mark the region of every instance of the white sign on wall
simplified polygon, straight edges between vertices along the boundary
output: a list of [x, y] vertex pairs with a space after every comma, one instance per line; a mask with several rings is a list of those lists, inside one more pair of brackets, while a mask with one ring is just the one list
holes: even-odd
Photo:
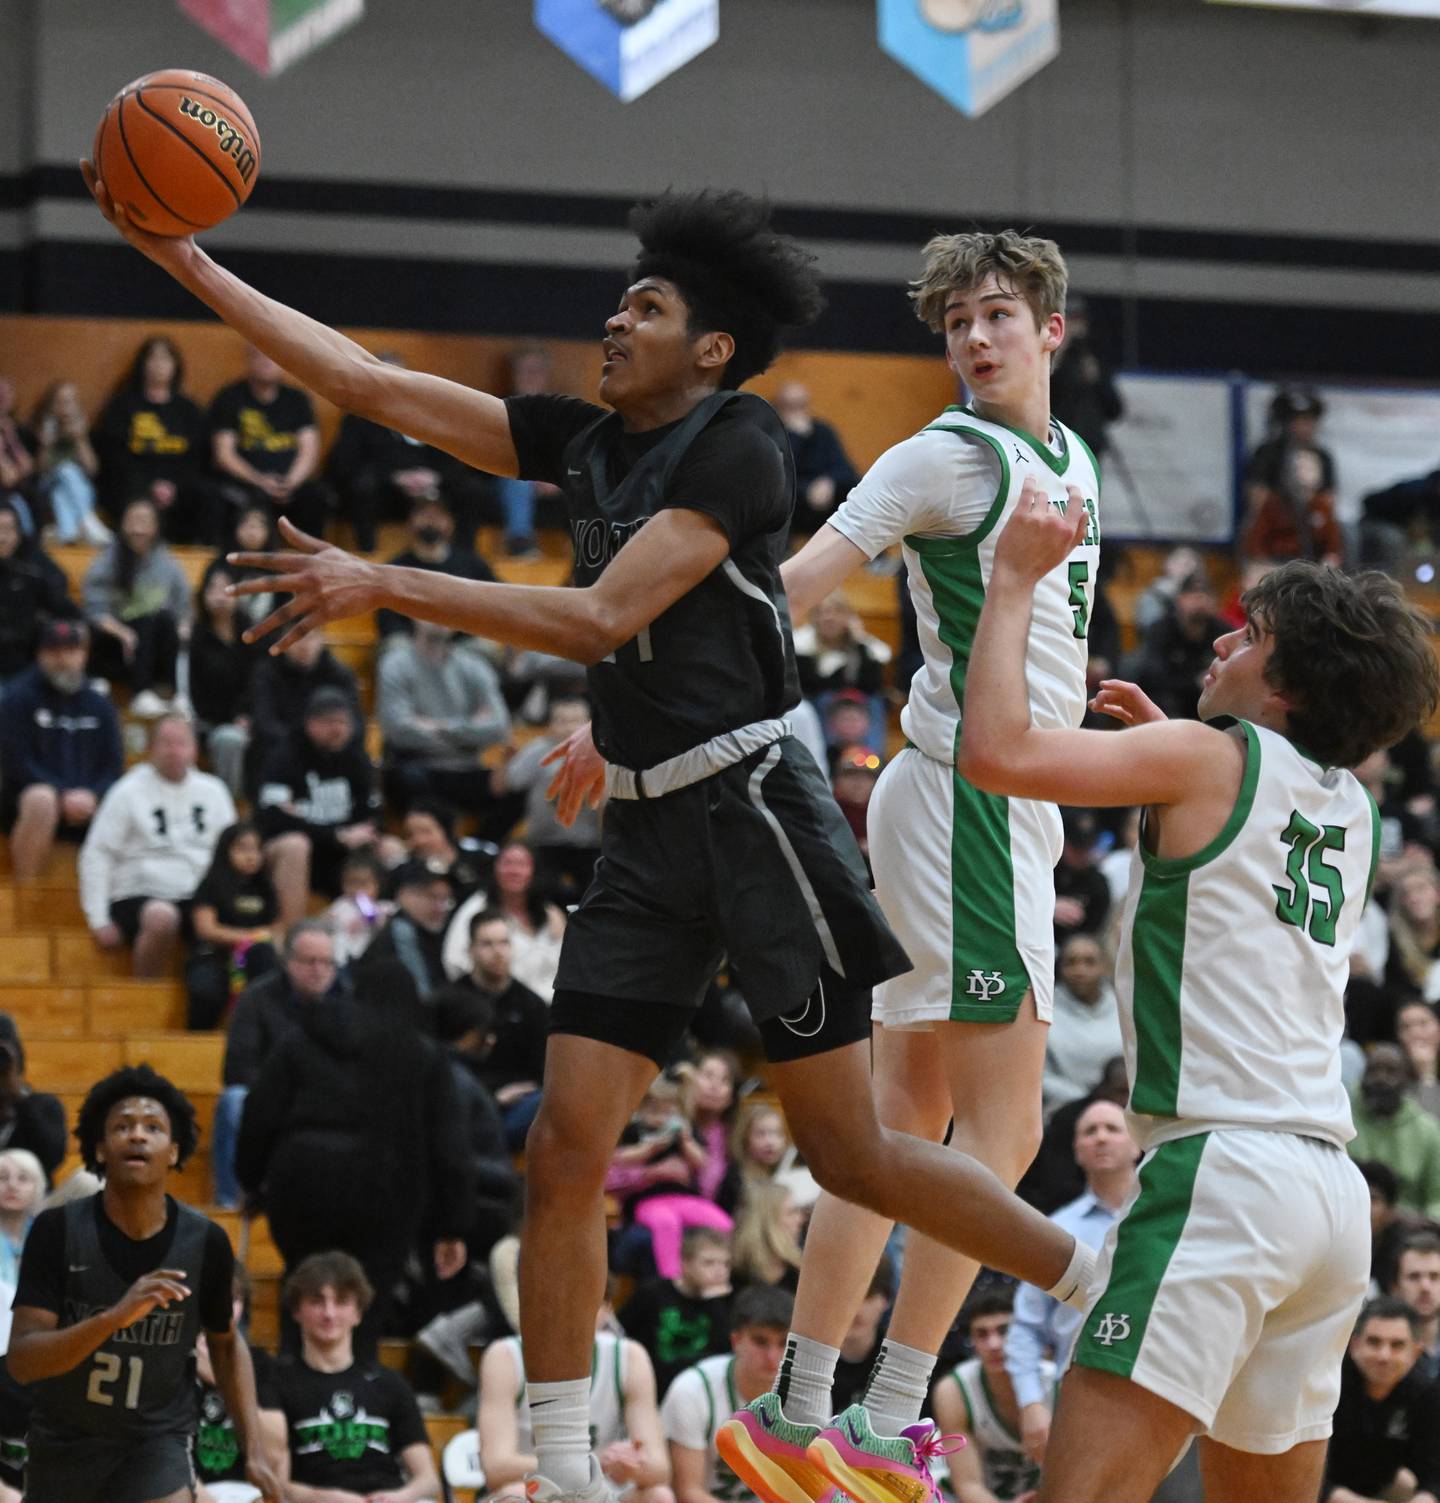
[[1160, 539], [1202, 543], [1225, 543], [1233, 537], [1233, 432], [1231, 383], [1226, 379], [1125, 373], [1116, 378], [1126, 413], [1109, 430], [1110, 450], [1102, 460], [1101, 534], [1112, 539]]

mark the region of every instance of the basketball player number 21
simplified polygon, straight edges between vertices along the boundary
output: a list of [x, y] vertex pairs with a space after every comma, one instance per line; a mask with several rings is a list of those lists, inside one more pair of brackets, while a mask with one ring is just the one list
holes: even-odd
[[[119, 1378], [122, 1367], [122, 1358], [116, 1354], [102, 1351], [95, 1354], [95, 1365], [90, 1374], [86, 1395], [88, 1401], [105, 1406], [113, 1406], [115, 1402], [114, 1394], [107, 1391], [107, 1386], [112, 1384]], [[132, 1410], [138, 1408], [143, 1372], [143, 1359], [137, 1355], [123, 1359], [128, 1365], [128, 1380], [125, 1385], [124, 1408]]]
[[[1341, 872], [1324, 861], [1327, 850], [1344, 850], [1345, 830], [1340, 826], [1318, 827], [1293, 810], [1280, 841], [1290, 847], [1284, 874], [1291, 887], [1275, 885], [1276, 916], [1284, 923], [1304, 929], [1308, 926], [1309, 936], [1322, 944], [1333, 946], [1340, 912], [1345, 897]], [[1312, 900], [1312, 888], [1323, 892], [1327, 898]]]

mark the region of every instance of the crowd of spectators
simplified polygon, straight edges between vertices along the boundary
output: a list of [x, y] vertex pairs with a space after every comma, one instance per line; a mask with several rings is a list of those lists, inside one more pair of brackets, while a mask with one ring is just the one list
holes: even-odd
[[[281, 513], [318, 535], [339, 509], [365, 549], [396, 519], [408, 528], [397, 562], [475, 580], [495, 577], [473, 545], [480, 521], [499, 521], [508, 558], [532, 556], [554, 501], [545, 486], [492, 482], [406, 436], [348, 417], [326, 461], [310, 402], [259, 352], [205, 411], [187, 395], [182, 352], [160, 336], [144, 342], [122, 387], [90, 425], [73, 382], [51, 388], [26, 426], [0, 379], [0, 802], [16, 882], [39, 880], [57, 840], [77, 843], [81, 908], [97, 945], [126, 950], [136, 977], [172, 975], [182, 952], [191, 1028], [227, 1030], [210, 1157], [216, 1203], [264, 1210], [285, 1264], [286, 1355], [261, 1383], [268, 1422], [286, 1427], [296, 1480], [313, 1487], [432, 1495], [413, 1402], [373, 1362], [378, 1335], [414, 1334], [441, 1372], [475, 1386], [467, 1342], [490, 1346], [480, 1373], [478, 1464], [496, 1495], [518, 1497], [529, 1460], [513, 1282], [521, 1154], [543, 1080], [547, 1010], [567, 914], [594, 869], [604, 808], [561, 827], [546, 796], [546, 757], [589, 718], [576, 667], [381, 612], [375, 624], [373, 713], [355, 673], [315, 636], [273, 657], [242, 639], [270, 602], [227, 592], [245, 573], [224, 555], [272, 545]], [[606, 1473], [652, 1503], [738, 1497], [703, 1419], [769, 1386], [783, 1341], [815, 1185], [739, 1056], [754, 1050], [734, 996], [708, 999], [690, 1046], [658, 1079], [615, 1150], [611, 1262], [624, 1298], [602, 1310], [596, 1350], [616, 1398], [598, 1442]], [[1422, 1432], [1440, 1410], [1440, 829], [1428, 745], [1418, 735], [1359, 769], [1380, 807], [1383, 853], [1352, 968], [1344, 1064], [1373, 1211], [1374, 1287], [1347, 1361], [1327, 1498], [1375, 1497], [1409, 1476], [1420, 1497], [1440, 1484], [1440, 1460]], [[1271, 406], [1272, 431], [1249, 460], [1238, 562], [1178, 547], [1122, 612], [1097, 601], [1091, 677], [1131, 677], [1168, 716], [1191, 716], [1215, 637], [1241, 620], [1236, 591], [1287, 556], [1394, 565], [1426, 530], [1440, 492], [1433, 475], [1369, 498], [1355, 539], [1334, 520], [1335, 471], [1314, 393], [1284, 388]], [[1113, 964], [1139, 811], [1067, 810], [1056, 887], [1057, 985], [1044, 1077], [1045, 1142], [1020, 1191], [1082, 1239], [1099, 1245], [1134, 1180]], [[1042, 1467], [1053, 1385], [1075, 1335], [1071, 1311], [986, 1273], [951, 1335], [933, 1404], [973, 1441], [948, 1464], [960, 1503], [1025, 1493]], [[840, 594], [820, 603], [794, 634], [803, 701], [794, 718], [863, 844], [868, 799], [890, 748], [905, 664]], [[19, 1035], [0, 1023], [0, 1283], [65, 1154], [59, 1099], [28, 1089]], [[775, 399], [795, 452], [800, 533], [820, 527], [858, 478], [840, 438], [793, 381]], [[385, 1459], [362, 1477], [311, 1463], [299, 1432], [320, 1414], [341, 1425], [336, 1374], [387, 1406]], [[1056, 404], [1103, 458], [1121, 398], [1075, 319], [1056, 377]], [[885, 1327], [903, 1244], [881, 1266], [843, 1349], [837, 1384], [858, 1388]], [[76, 598], [46, 547], [77, 540], [97, 548]], [[512, 362], [515, 390], [548, 388], [545, 354], [527, 349]], [[193, 590], [171, 545], [213, 553]]]

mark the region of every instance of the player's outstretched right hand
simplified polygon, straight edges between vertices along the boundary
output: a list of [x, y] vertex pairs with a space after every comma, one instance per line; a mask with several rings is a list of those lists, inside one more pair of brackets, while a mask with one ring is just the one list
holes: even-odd
[[128, 1327], [150, 1314], [157, 1306], [164, 1307], [188, 1297], [191, 1291], [184, 1281], [186, 1276], [183, 1270], [157, 1269], [136, 1280], [113, 1308], [117, 1323], [117, 1329]]

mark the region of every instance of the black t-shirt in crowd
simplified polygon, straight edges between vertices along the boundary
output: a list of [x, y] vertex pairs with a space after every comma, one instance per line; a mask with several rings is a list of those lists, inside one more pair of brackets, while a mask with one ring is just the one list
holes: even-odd
[[739, 726], [785, 714], [799, 699], [785, 595], [779, 581], [794, 500], [794, 469], [788, 438], [773, 409], [752, 393], [713, 394], [679, 422], [642, 433], [625, 433], [619, 415], [576, 398], [548, 395], [507, 398], [506, 405], [521, 478], [552, 483], [564, 492], [574, 544], [576, 584], [591, 585], [630, 538], [664, 508], [679, 507], [707, 514], [724, 530], [731, 550], [722, 565], [587, 675], [597, 747], [610, 762], [643, 770]]
[[273, 884], [263, 871], [247, 877], [233, 870], [209, 871], [194, 893], [192, 901], [194, 906], [214, 907], [217, 921], [222, 926], [244, 929], [264, 928], [275, 921], [278, 911], [278, 903]]
[[1413, 1369], [1384, 1400], [1377, 1402], [1368, 1395], [1363, 1376], [1348, 1354], [1342, 1363], [1341, 1392], [1334, 1418], [1322, 1499], [1327, 1499], [1334, 1488], [1343, 1487], [1367, 1497], [1382, 1497], [1391, 1486], [1401, 1466], [1415, 1474], [1418, 1492], [1440, 1495], [1440, 1385], [1425, 1381]]
[[357, 1363], [339, 1373], [322, 1373], [311, 1368], [298, 1356], [288, 1353], [270, 1364], [259, 1386], [260, 1407], [285, 1413], [292, 1481], [318, 1489], [341, 1489], [367, 1496], [373, 1492], [397, 1488], [407, 1480], [399, 1458], [407, 1447], [428, 1439], [414, 1394], [399, 1374], [378, 1365]]
[[477, 1073], [488, 1089], [497, 1092], [508, 1085], [526, 1081], [540, 1082], [543, 1076], [550, 1008], [533, 990], [513, 979], [503, 992], [498, 993], [479, 987], [470, 976], [461, 982], [482, 992], [494, 1006], [494, 1044], [489, 1054], [479, 1063]]
[[102, 485], [107, 495], [116, 502], [130, 498], [124, 493], [145, 489], [153, 480], [166, 479], [181, 485], [198, 479], [208, 464], [206, 419], [200, 408], [187, 396], [176, 394], [164, 402], [151, 402], [142, 391], [126, 390], [113, 399], [103, 413], [94, 435], [102, 465]]
[[[67, 1262], [64, 1206], [42, 1211], [27, 1234], [13, 1307], [30, 1306], [63, 1316]], [[115, 1272], [130, 1283], [165, 1265], [179, 1218], [179, 1203], [167, 1194], [167, 1216], [164, 1228], [151, 1238], [136, 1242], [119, 1229], [105, 1213], [102, 1192], [90, 1198], [102, 1253]], [[211, 1221], [206, 1236], [202, 1285], [191, 1293], [197, 1299], [201, 1325], [204, 1330], [229, 1331], [232, 1325], [233, 1250], [225, 1230]]]
[[282, 385], [271, 402], [260, 402], [247, 381], [240, 381], [222, 390], [213, 400], [210, 411], [210, 423], [215, 432], [235, 432], [239, 456], [254, 468], [266, 474], [284, 474], [291, 468], [298, 447], [300, 430], [315, 425], [313, 408], [308, 395], [296, 388]]
[[[221, 1392], [210, 1384], [197, 1380], [199, 1392], [199, 1418], [195, 1437], [194, 1458], [196, 1473], [202, 1483], [245, 1480], [245, 1455], [240, 1437]], [[258, 1391], [273, 1359], [265, 1351], [251, 1348], [251, 1355]]]
[[638, 1342], [650, 1355], [655, 1371], [658, 1396], [662, 1397], [678, 1373], [709, 1356], [730, 1351], [730, 1293], [703, 1300], [684, 1292], [674, 1280], [656, 1279], [639, 1285], [618, 1316], [627, 1336]]

